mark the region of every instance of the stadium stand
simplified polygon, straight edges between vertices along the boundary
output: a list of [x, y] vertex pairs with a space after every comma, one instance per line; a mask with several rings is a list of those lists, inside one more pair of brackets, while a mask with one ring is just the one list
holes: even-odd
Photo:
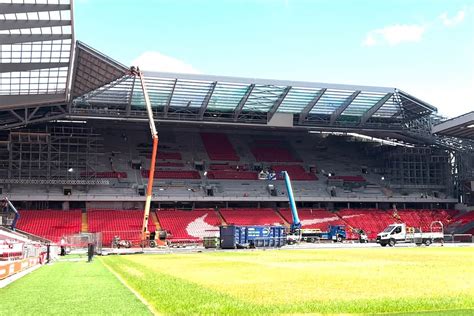
[[389, 225], [398, 221], [395, 217], [387, 211], [380, 210], [376, 209], [342, 209], [337, 212], [341, 219], [347, 224], [348, 228], [348, 239], [357, 239], [358, 235], [351, 231], [351, 229], [363, 229], [369, 238], [370, 239], [375, 239], [378, 233], [382, 231]]
[[[320, 209], [298, 208], [298, 214], [303, 228], [308, 229], [319, 229], [322, 231], [326, 231], [329, 225], [341, 225], [345, 223], [341, 218], [334, 213], [332, 213], [324, 209]], [[279, 210], [280, 213], [288, 223], [292, 223], [291, 209], [284, 208]]]
[[64, 236], [82, 232], [81, 231], [81, 210], [70, 210], [66, 211], [60, 210], [20, 210], [20, 218], [17, 224], [17, 228], [28, 233], [48, 239], [54, 242], [58, 242]]
[[458, 224], [462, 225], [474, 221], [474, 211], [468, 211], [454, 218], [453, 219], [451, 223], [454, 224]]
[[126, 178], [128, 177], [126, 172], [115, 172], [111, 171], [113, 172], [103, 172], [89, 173], [85, 172], [81, 173], [81, 177], [86, 177], [101, 178], [120, 179]]
[[[105, 248], [111, 245], [114, 236], [117, 236], [124, 240], [127, 240], [133, 242], [138, 242], [141, 238], [141, 232], [143, 217], [143, 210], [124, 210], [102, 209], [91, 209], [87, 211], [88, 226], [89, 232], [97, 233], [98, 232], [102, 232], [102, 242]], [[154, 232], [156, 228], [150, 216], [148, 224], [148, 229], [150, 232]]]
[[[271, 167], [278, 175], [282, 170], [283, 171], [287, 171], [292, 181], [293, 180], [298, 181], [305, 180], [309, 181], [318, 179], [315, 174], [304, 171], [306, 170], [300, 165], [272, 165]], [[283, 178], [279, 175], [278, 176], [278, 179], [283, 180]]]
[[[156, 179], [200, 179], [201, 177], [198, 171], [189, 171], [167, 170], [156, 170], [154, 175]], [[141, 171], [143, 177], [148, 177], [149, 175], [149, 170], [142, 170], [142, 173]]]
[[182, 156], [181, 153], [177, 152], [168, 152], [158, 151], [157, 156], [157, 160], [182, 160]]
[[172, 242], [194, 242], [202, 240], [203, 237], [210, 236], [214, 236], [218, 230], [218, 226], [222, 224], [215, 210], [211, 209], [198, 209], [191, 211], [160, 209], [155, 211], [162, 230], [163, 229], [170, 235], [168, 239]]
[[302, 161], [295, 158], [291, 154], [288, 149], [279, 147], [267, 147], [255, 146], [251, 148], [251, 151], [257, 161], [262, 162], [300, 162]]
[[207, 173], [207, 177], [210, 179], [224, 179], [245, 180], [257, 180], [258, 176], [257, 172], [249, 171], [245, 171], [223, 170], [214, 170]]
[[208, 156], [211, 161], [238, 161], [240, 160], [226, 134], [214, 133], [201, 133], [201, 137], [205, 147]]
[[274, 210], [270, 208], [234, 208], [230, 208], [226, 209], [221, 209], [220, 212], [227, 223], [227, 224], [244, 225], [284, 225], [282, 218], [280, 218]]

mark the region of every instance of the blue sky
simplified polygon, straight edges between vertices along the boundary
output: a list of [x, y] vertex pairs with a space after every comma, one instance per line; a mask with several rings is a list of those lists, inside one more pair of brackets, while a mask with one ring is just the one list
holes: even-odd
[[437, 107], [442, 115], [453, 116], [474, 110], [474, 0], [386, 0], [382, 1], [304, 0], [187, 0], [75, 0], [75, 26], [76, 38], [127, 65], [138, 64], [142, 69], [290, 80], [295, 80], [397, 87]]

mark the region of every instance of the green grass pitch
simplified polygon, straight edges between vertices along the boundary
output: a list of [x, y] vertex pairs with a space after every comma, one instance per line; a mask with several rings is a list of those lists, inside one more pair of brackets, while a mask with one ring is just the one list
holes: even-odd
[[95, 263], [75, 262], [61, 262], [41, 268], [0, 291], [0, 314], [11, 315], [47, 314], [146, 315], [151, 312], [116, 278], [116, 274], [149, 304], [153, 310], [161, 314], [216, 314], [250, 315], [261, 314], [300, 314], [304, 313], [323, 314], [464, 315], [474, 315], [474, 248], [458, 248], [424, 247], [418, 248], [324, 249], [306, 250], [282, 250], [202, 253], [190, 254], [112, 256], [95, 259]]

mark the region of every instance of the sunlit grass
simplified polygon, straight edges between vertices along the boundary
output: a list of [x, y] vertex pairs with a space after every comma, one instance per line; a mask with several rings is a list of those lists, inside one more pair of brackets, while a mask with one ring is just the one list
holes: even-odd
[[89, 264], [84, 261], [74, 262], [60, 262], [45, 266], [24, 277], [0, 290], [0, 315], [137, 315], [150, 315], [148, 309], [109, 271], [98, 261]]
[[103, 258], [105, 262], [121, 275], [159, 311], [166, 313], [266, 314], [275, 313], [367, 313], [429, 311], [445, 314], [445, 310], [451, 310], [451, 315], [462, 315], [473, 312], [474, 304], [474, 251], [470, 248], [400, 248], [304, 250], [299, 251], [289, 250], [162, 255], [149, 255]]

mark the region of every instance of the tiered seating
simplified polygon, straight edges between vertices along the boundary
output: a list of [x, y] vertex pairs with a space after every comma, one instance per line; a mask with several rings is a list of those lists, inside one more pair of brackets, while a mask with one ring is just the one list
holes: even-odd
[[286, 148], [282, 147], [267, 147], [255, 146], [251, 148], [251, 151], [257, 161], [262, 162], [301, 162], [294, 157]]
[[273, 165], [272, 168], [277, 174], [278, 175], [278, 179], [283, 179], [283, 177], [279, 175], [281, 171], [287, 171], [291, 179], [296, 181], [301, 180], [317, 180], [317, 176], [313, 174], [305, 171], [305, 169], [300, 165]]
[[375, 239], [378, 233], [382, 231], [389, 225], [396, 222], [399, 222], [393, 215], [386, 211], [374, 209], [344, 209], [337, 212], [347, 225], [348, 239], [357, 239], [358, 235], [352, 232], [351, 228], [363, 229], [366, 233], [369, 239]]
[[366, 179], [363, 177], [359, 175], [360, 176], [332, 176], [327, 178], [329, 179], [342, 180], [345, 182], [366, 182]]
[[215, 211], [211, 209], [203, 209], [199, 210], [188, 211], [174, 210], [157, 210], [156, 213], [162, 229], [167, 231], [172, 236], [168, 239], [173, 242], [179, 242], [200, 241], [203, 237], [210, 236], [216, 236], [217, 233], [221, 224], [220, 220]]
[[63, 211], [61, 210], [20, 210], [20, 218], [17, 224], [17, 228], [27, 232], [50, 240], [58, 243], [63, 236], [69, 235], [81, 232], [81, 210], [75, 210]]
[[104, 178], [110, 178], [114, 179], [127, 178], [127, 173], [125, 172], [116, 172], [112, 171], [110, 172], [98, 172], [92, 173], [84, 172], [80, 174], [82, 178], [83, 177], [87, 177]]
[[232, 145], [229, 140], [225, 134], [215, 133], [201, 133], [201, 137], [206, 150], [210, 160], [215, 161], [239, 161], [240, 159], [236, 153]]
[[457, 217], [454, 218], [453, 221], [455, 223], [463, 225], [468, 223], [474, 221], [474, 211], [470, 211], [462, 214]]
[[162, 161], [158, 161], [157, 163], [156, 161], [156, 166], [159, 167], [184, 167], [184, 164], [180, 162], [174, 162]]
[[[299, 218], [301, 222], [303, 228], [308, 229], [319, 229], [322, 231], [326, 231], [329, 225], [341, 225], [345, 223], [336, 215], [332, 213], [327, 210], [323, 209], [319, 209], [299, 208], [298, 211]], [[290, 209], [280, 209], [279, 211], [288, 223], [292, 223], [292, 217]]]
[[210, 170], [247, 170], [247, 166], [236, 165], [232, 165], [225, 163], [227, 164], [210, 164], [209, 167]]
[[[154, 176], [155, 178], [160, 179], [200, 179], [201, 177], [199, 173], [199, 172], [192, 170], [185, 171], [167, 170], [156, 170]], [[149, 170], [142, 170], [141, 174], [144, 178], [149, 176]]]
[[420, 228], [424, 231], [430, 231], [430, 226], [433, 221], [441, 221], [445, 228], [450, 222], [450, 213], [443, 210], [405, 210], [397, 210], [398, 215], [403, 222], [407, 224], [407, 226]]
[[220, 211], [227, 224], [244, 225], [282, 225], [284, 224], [282, 220], [276, 213], [273, 209], [269, 208], [264, 208], [260, 209], [254, 208], [238, 208], [234, 209], [221, 209]]
[[[142, 210], [109, 210], [93, 209], [87, 211], [88, 226], [89, 232], [102, 232], [102, 243], [104, 247], [110, 247], [114, 236], [118, 236], [123, 240], [127, 240], [136, 243], [140, 241], [141, 237], [141, 232], [144, 214]], [[153, 232], [157, 229], [149, 217], [148, 228], [149, 232]]]
[[[182, 158], [181, 153], [177, 152], [168, 152], [158, 151], [157, 154], [157, 159], [160, 160], [182, 160]], [[151, 153], [150, 156], [151, 158]]]
[[244, 171], [222, 170], [214, 170], [207, 173], [207, 177], [210, 179], [225, 179], [246, 180], [258, 180], [258, 176], [257, 172], [249, 171]]

